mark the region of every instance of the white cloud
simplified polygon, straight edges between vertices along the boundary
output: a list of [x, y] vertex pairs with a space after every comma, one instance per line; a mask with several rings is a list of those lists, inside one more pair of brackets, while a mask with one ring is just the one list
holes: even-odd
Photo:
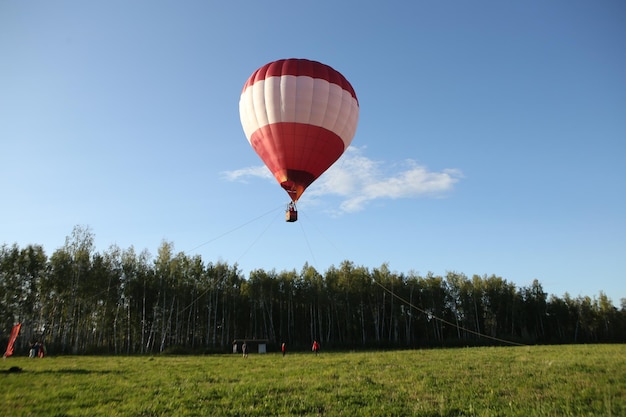
[[262, 166], [256, 166], [244, 168], [232, 171], [224, 171], [221, 173], [221, 177], [229, 181], [233, 181], [247, 182], [246, 179], [250, 177], [265, 178], [275, 180], [269, 169], [265, 166], [261, 165]]
[[[342, 157], [336, 163], [308, 188], [305, 194], [309, 199], [329, 195], [338, 196], [344, 200], [339, 204], [342, 212], [354, 212], [363, 210], [369, 202], [381, 199], [397, 199], [441, 196], [452, 190], [454, 186], [462, 177], [461, 171], [454, 169], [445, 169], [439, 172], [429, 171], [428, 168], [410, 159], [397, 163], [391, 164], [381, 161], [374, 161], [362, 155], [362, 148], [350, 147]], [[244, 181], [248, 177], [257, 177], [268, 178], [274, 181], [273, 177], [267, 168], [263, 166], [256, 166], [222, 173], [224, 178], [233, 181]]]

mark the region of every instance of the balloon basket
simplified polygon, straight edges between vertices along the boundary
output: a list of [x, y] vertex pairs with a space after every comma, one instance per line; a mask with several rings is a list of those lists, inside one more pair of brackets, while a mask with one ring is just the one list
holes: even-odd
[[295, 205], [291, 204], [290, 204], [285, 214], [285, 218], [286, 222], [295, 222], [297, 221], [298, 215]]

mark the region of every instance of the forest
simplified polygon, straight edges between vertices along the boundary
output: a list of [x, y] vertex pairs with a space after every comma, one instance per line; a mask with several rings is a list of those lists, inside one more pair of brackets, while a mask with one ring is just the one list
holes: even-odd
[[94, 236], [88, 227], [76, 226], [63, 246], [47, 256], [41, 245], [20, 246], [3, 244], [0, 248], [0, 350], [5, 348], [13, 324], [22, 323], [21, 333], [16, 343], [16, 353], [24, 353], [35, 340], [45, 343], [49, 354], [132, 354], [229, 352], [234, 340], [267, 340], [269, 350], [275, 350], [283, 341], [293, 350], [309, 349], [313, 340], [317, 340], [323, 349], [359, 349], [521, 344], [626, 343], [626, 299], [622, 299], [619, 310], [602, 291], [597, 297], [548, 296], [537, 279], [529, 286], [519, 287], [498, 275], [469, 276], [456, 272], [447, 272], [444, 277], [430, 273], [423, 276], [393, 272], [386, 264], [370, 269], [346, 260], [321, 272], [306, 263], [300, 271], [253, 270], [245, 277], [235, 264], [205, 262], [201, 257], [175, 252], [172, 242], [162, 242], [156, 255], [112, 246], [102, 253], [95, 251]]

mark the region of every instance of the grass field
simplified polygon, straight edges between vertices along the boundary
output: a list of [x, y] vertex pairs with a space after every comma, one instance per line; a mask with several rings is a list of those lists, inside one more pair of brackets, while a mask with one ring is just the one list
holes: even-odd
[[[96, 357], [68, 356], [33, 359], [14, 357], [3, 360], [0, 366], [0, 415], [7, 416], [390, 416], [626, 416], [626, 345], [574, 345], [570, 346], [548, 346], [334, 353], [288, 353], [284, 358], [279, 354], [251, 354], [246, 360], [238, 355], [125, 357]], [[23, 372], [9, 372], [10, 367], [20, 367]]]

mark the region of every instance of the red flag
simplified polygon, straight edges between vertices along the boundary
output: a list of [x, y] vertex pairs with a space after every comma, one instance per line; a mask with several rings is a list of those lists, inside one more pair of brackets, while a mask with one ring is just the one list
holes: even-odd
[[21, 323], [19, 323], [13, 326], [7, 347], [4, 357], [7, 357], [12, 355], [14, 350], [14, 344], [17, 337], [19, 333], [21, 327]]

